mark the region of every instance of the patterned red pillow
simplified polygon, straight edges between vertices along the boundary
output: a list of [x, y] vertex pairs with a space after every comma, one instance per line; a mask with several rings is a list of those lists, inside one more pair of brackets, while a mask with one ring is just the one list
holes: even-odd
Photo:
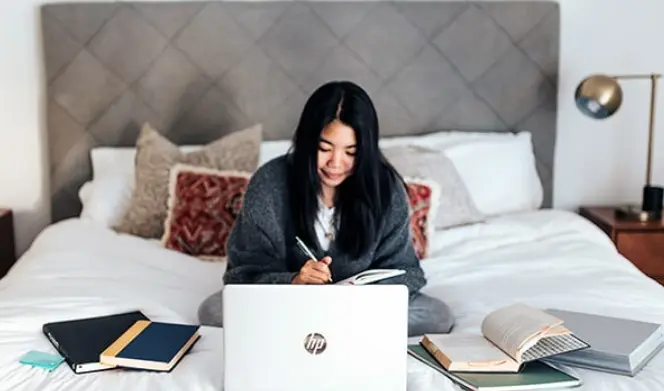
[[425, 179], [405, 178], [408, 191], [410, 210], [410, 226], [413, 245], [419, 261], [425, 259], [429, 254], [429, 240], [433, 232], [433, 227], [435, 216], [437, 212], [437, 203], [440, 191], [436, 183]]
[[241, 209], [243, 199], [250, 176], [249, 173], [234, 171], [224, 171], [179, 164], [171, 169], [169, 188], [168, 215], [165, 221], [165, 231], [161, 241], [164, 247], [208, 260], [226, 260], [226, 244], [231, 229]]

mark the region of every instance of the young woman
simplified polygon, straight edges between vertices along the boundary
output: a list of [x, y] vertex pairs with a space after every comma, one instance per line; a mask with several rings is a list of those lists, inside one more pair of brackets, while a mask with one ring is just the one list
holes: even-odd
[[[379, 130], [377, 115], [371, 99], [362, 88], [350, 82], [329, 82], [318, 88], [306, 102], [294, 136], [292, 151], [265, 164], [254, 173], [247, 188], [241, 212], [230, 235], [227, 246], [228, 258], [227, 269], [223, 278], [225, 284], [324, 284], [344, 279], [367, 269], [387, 268], [404, 269], [406, 274], [382, 282], [407, 285], [410, 294], [408, 335], [449, 332], [455, 323], [449, 307], [443, 302], [418, 292], [427, 283], [411, 242], [407, 194], [403, 180], [383, 156], [378, 148]], [[205, 300], [199, 308], [199, 317], [202, 324], [222, 326], [221, 290]], [[307, 258], [295, 243], [298, 236], [321, 262]]]

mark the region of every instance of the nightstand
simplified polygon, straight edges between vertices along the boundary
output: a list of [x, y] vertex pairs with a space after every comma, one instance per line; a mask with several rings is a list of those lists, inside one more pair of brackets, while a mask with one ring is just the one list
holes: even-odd
[[12, 210], [0, 209], [0, 278], [4, 277], [9, 270], [14, 264], [16, 260], [14, 227]]
[[615, 218], [615, 208], [609, 207], [583, 207], [579, 211], [580, 215], [590, 220], [607, 233], [616, 245], [619, 252], [628, 259], [645, 274], [664, 285], [664, 220], [644, 223], [636, 221], [628, 221]]

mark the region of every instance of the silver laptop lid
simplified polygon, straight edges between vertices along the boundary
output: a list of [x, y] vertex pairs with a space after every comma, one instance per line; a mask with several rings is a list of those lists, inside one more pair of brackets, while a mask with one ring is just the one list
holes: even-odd
[[408, 292], [405, 286], [397, 285], [337, 286], [267, 285], [227, 285], [223, 293], [224, 349], [224, 391], [258, 391], [362, 390], [401, 391], [406, 390], [407, 360], [407, 344]]

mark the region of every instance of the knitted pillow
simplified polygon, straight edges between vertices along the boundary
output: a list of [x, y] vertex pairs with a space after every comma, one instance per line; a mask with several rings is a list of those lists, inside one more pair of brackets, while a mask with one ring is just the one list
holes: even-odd
[[178, 164], [171, 170], [168, 205], [168, 214], [164, 226], [163, 247], [208, 260], [226, 260], [226, 244], [232, 227], [241, 209], [243, 199], [251, 174], [247, 172], [208, 169], [200, 167]]
[[438, 207], [437, 203], [440, 195], [440, 187], [436, 182], [424, 179], [404, 177], [407, 186], [410, 211], [410, 226], [412, 242], [419, 261], [425, 259], [429, 254], [429, 240], [434, 232], [434, 222]]
[[144, 237], [157, 239], [163, 236], [164, 224], [167, 214], [167, 205], [170, 169], [179, 163], [214, 169], [252, 172], [257, 168], [262, 138], [262, 125], [256, 125], [247, 129], [231, 133], [197, 150], [187, 153], [182, 152], [179, 147], [167, 139], [146, 123], [142, 128], [138, 139], [136, 152], [135, 185], [128, 209], [115, 229], [120, 232]]
[[399, 146], [384, 149], [383, 152], [386, 158], [402, 176], [407, 177], [428, 179], [437, 183], [440, 189], [437, 203], [439, 210], [436, 214], [435, 220], [431, 221], [435, 229], [443, 229], [485, 221], [485, 216], [480, 212], [473, 201], [470, 193], [453, 163], [446, 155], [440, 152], [417, 146]]

